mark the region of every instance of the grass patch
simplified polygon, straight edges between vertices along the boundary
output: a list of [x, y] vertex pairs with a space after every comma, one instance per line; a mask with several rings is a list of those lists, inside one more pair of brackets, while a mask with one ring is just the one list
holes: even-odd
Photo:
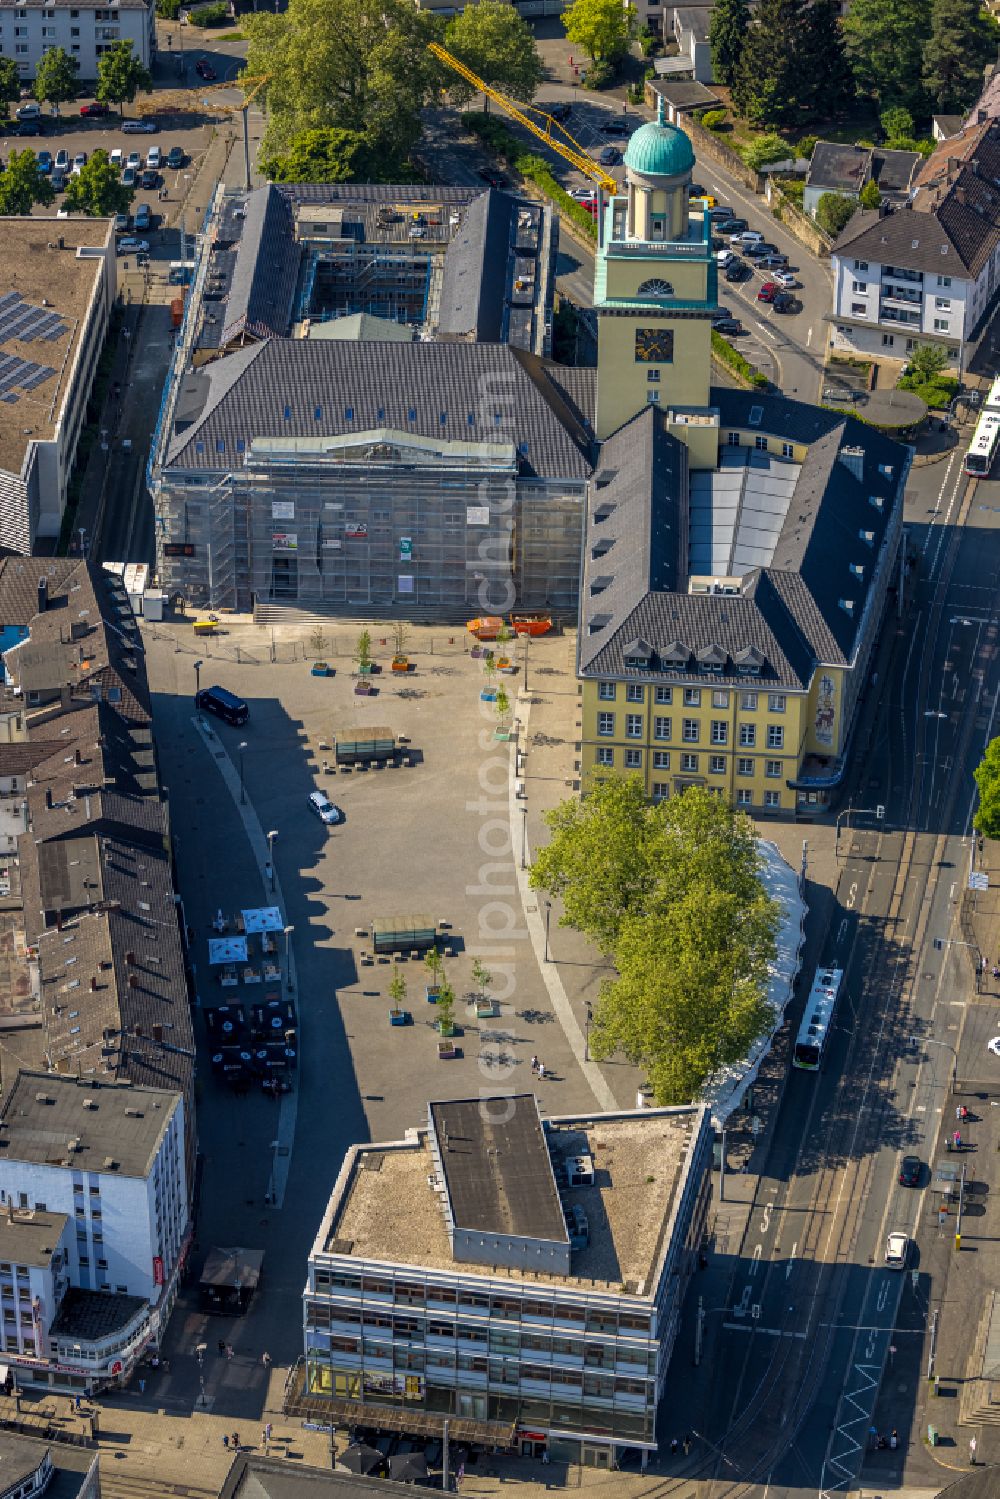
[[596, 241], [596, 224], [589, 210], [570, 196], [554, 176], [547, 162], [524, 145], [515, 134], [499, 121], [478, 111], [462, 113], [461, 119], [464, 126], [496, 154], [512, 169], [531, 182], [569, 219], [589, 238]]
[[711, 335], [712, 354], [753, 388], [765, 388], [771, 382], [759, 371], [714, 328]]

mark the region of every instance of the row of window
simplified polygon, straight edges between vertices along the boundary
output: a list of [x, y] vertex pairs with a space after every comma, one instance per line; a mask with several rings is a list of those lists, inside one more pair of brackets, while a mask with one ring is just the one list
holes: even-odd
[[[617, 717], [614, 712], [602, 711], [597, 714], [597, 732], [600, 737], [615, 738]], [[624, 738], [644, 739], [644, 716], [640, 714], [626, 713]], [[725, 720], [711, 720], [709, 735], [711, 744], [725, 746], [729, 743], [729, 723]], [[668, 741], [672, 738], [673, 720], [667, 716], [653, 715], [653, 738]], [[701, 723], [698, 719], [682, 718], [682, 740], [686, 743], [699, 743], [701, 734]], [[784, 725], [768, 723], [766, 743], [768, 749], [784, 749]], [[739, 724], [739, 743], [741, 747], [755, 747], [757, 743], [757, 725], [752, 722]]]
[[[685, 707], [701, 707], [703, 689], [699, 687], [686, 687], [677, 689], [682, 695], [681, 701]], [[761, 694], [756, 691], [740, 691], [739, 696], [739, 706], [742, 711], [757, 711]], [[730, 691], [726, 689], [704, 689], [705, 693], [711, 692], [711, 707], [725, 710], [730, 704]], [[643, 703], [646, 687], [642, 683], [626, 683], [625, 688], [625, 698], [626, 702]], [[661, 685], [653, 688], [655, 705], [672, 705], [674, 700], [674, 687]], [[599, 681], [598, 686], [598, 698], [604, 701], [613, 701], [617, 699], [618, 684], [614, 681]], [[786, 712], [787, 698], [784, 693], [768, 693], [767, 698], [768, 712], [781, 713]]]
[[[679, 755], [678, 764], [681, 772], [687, 774], [698, 774], [701, 768], [701, 756], [686, 752]], [[599, 746], [596, 751], [596, 762], [600, 767], [614, 768], [616, 761], [616, 751], [610, 746]], [[757, 762], [751, 757], [737, 757], [736, 772], [740, 778], [754, 777], [757, 772]], [[626, 770], [641, 770], [643, 766], [643, 751], [638, 749], [625, 749], [623, 763]], [[708, 760], [708, 773], [712, 775], [727, 775], [729, 763], [725, 755], [709, 755]], [[671, 751], [652, 751], [652, 764], [653, 770], [669, 770], [671, 766]], [[764, 763], [766, 777], [780, 779], [783, 773], [783, 761], [768, 758]]]
[[[923, 282], [923, 273], [886, 265], [883, 269], [883, 276]], [[952, 286], [952, 277], [938, 274], [936, 278], [936, 286], [946, 288]], [[869, 261], [855, 259], [853, 263], [854, 271], [868, 272], [869, 268]]]
[[494, 1294], [401, 1278], [392, 1279], [317, 1266], [312, 1274], [316, 1291], [345, 1290], [362, 1293], [366, 1297], [384, 1297], [398, 1306], [432, 1304], [455, 1306], [473, 1316], [515, 1320], [533, 1318], [577, 1324], [591, 1331], [613, 1334], [617, 1332], [630, 1336], [652, 1334], [650, 1313], [623, 1308], [617, 1311], [579, 1303]]
[[[653, 782], [651, 789], [652, 799], [657, 802], [668, 799], [671, 794], [670, 784], [666, 782]], [[738, 807], [753, 807], [753, 791], [746, 788], [737, 788], [735, 795], [735, 802]], [[766, 809], [777, 810], [781, 807], [780, 791], [768, 790], [763, 793], [763, 805]]]

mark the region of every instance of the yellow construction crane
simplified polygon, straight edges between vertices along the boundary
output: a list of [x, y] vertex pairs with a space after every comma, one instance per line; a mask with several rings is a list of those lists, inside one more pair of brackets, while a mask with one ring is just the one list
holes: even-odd
[[251, 174], [248, 125], [248, 108], [270, 80], [272, 75], [251, 75], [241, 72], [233, 79], [224, 82], [206, 83], [202, 87], [185, 90], [159, 91], [135, 102], [135, 111], [140, 117], [170, 111], [196, 110], [204, 101], [204, 94], [225, 89], [241, 89], [245, 91], [243, 100], [239, 103], [224, 101], [213, 102], [213, 106], [230, 113], [242, 113], [245, 183], [247, 192], [251, 187]]
[[[468, 84], [494, 102], [507, 114], [553, 150], [612, 195], [620, 191], [616, 179], [604, 170], [574, 138], [549, 113], [530, 105], [520, 106], [493, 88], [438, 43], [431, 42], [427, 46], [436, 58], [463, 78]], [[529, 111], [545, 123], [538, 123], [524, 111]]]

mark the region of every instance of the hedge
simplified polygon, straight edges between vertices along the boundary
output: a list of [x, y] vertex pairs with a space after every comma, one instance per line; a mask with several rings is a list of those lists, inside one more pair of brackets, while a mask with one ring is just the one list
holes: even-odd
[[768, 378], [753, 367], [738, 350], [733, 347], [720, 333], [713, 329], [711, 334], [712, 354], [755, 389], [769, 386]]
[[468, 112], [461, 116], [463, 125], [524, 178], [531, 181], [556, 207], [591, 239], [596, 241], [596, 225], [593, 215], [560, 185], [545, 160], [529, 150], [504, 124], [480, 112]]

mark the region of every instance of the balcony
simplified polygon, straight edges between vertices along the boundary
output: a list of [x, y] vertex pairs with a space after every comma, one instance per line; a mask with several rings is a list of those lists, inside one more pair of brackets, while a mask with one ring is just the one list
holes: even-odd
[[923, 284], [923, 273], [906, 269], [890, 266], [884, 266], [882, 276], [883, 282], [894, 281], [904, 281], [919, 284]]

